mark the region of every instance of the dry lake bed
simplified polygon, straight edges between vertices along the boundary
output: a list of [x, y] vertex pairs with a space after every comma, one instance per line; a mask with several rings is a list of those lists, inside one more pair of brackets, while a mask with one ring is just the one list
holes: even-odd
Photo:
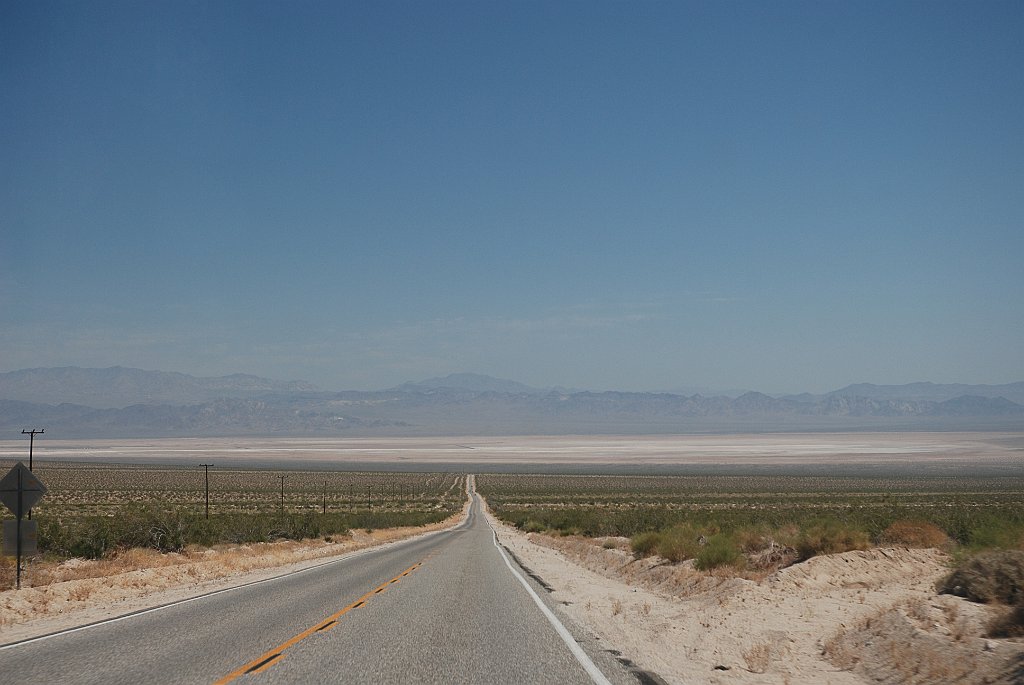
[[[905, 432], [901, 433], [820, 433], [648, 436], [541, 436], [374, 438], [295, 438], [273, 437], [63, 440], [47, 438], [36, 441], [35, 458], [39, 463], [76, 461], [154, 465], [187, 465], [213, 462], [220, 467], [323, 470], [687, 474], [712, 473], [761, 473], [881, 475], [1024, 475], [1024, 432]], [[28, 461], [27, 440], [0, 440], [0, 462]]]

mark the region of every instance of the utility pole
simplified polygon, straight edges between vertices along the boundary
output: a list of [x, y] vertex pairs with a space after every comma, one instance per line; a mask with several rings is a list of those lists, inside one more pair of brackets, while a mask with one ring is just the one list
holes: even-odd
[[281, 496], [280, 505], [282, 516], [285, 510], [284, 507], [284, 482], [287, 475], [280, 475], [279, 477], [281, 480]]
[[44, 434], [45, 429], [22, 430], [20, 433], [30, 435], [30, 451], [29, 470], [32, 471], [33, 467], [33, 458], [34, 436], [37, 434]]
[[[36, 434], [44, 434], [45, 429], [32, 429], [30, 430], [22, 430], [21, 434], [28, 434], [30, 437], [30, 448], [29, 471], [33, 471], [33, 456], [34, 438]], [[32, 516], [31, 508], [27, 513], [28, 520], [31, 520]]]
[[323, 514], [327, 514], [327, 482], [325, 479], [324, 483], [323, 500]]
[[208, 521], [209, 517], [209, 468], [213, 464], [200, 464], [200, 466], [203, 466], [205, 470], [205, 517]]
[[372, 510], [371, 497], [371, 487], [369, 484], [367, 487], [367, 504], [368, 510]]

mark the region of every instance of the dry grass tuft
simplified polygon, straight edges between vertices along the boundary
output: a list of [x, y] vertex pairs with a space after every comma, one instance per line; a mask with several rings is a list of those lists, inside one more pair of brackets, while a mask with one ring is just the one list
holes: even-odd
[[786, 658], [789, 652], [789, 639], [784, 631], [768, 631], [762, 640], [758, 641], [742, 653], [747, 670], [753, 673], [760, 674], [766, 673], [770, 668], [772, 663]]
[[742, 654], [748, 670], [753, 673], [762, 674], [766, 672], [771, 662], [771, 645], [766, 642], [761, 642], [756, 644]]
[[1006, 638], [1015, 638], [1024, 637], [1024, 605], [1019, 605], [1014, 607], [1010, 607], [997, 611], [996, 615], [990, 622], [987, 627], [986, 634], [991, 637]]
[[947, 549], [950, 544], [950, 539], [943, 530], [933, 524], [922, 521], [900, 520], [891, 524], [880, 536], [880, 542], [885, 545], [896, 545], [917, 548], [932, 548]]
[[940, 582], [938, 588], [939, 592], [956, 595], [976, 602], [989, 603], [996, 602], [1008, 605], [1016, 605], [1024, 602], [1024, 551], [1016, 550], [996, 550], [982, 553], [963, 562], [948, 576]]

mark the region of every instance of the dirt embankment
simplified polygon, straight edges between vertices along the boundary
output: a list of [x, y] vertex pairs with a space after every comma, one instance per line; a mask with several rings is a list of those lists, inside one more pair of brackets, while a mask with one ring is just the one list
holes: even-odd
[[816, 683], [837, 685], [870, 682], [897, 683], [1020, 683], [1024, 642], [982, 638], [993, 609], [950, 596], [936, 596], [935, 584], [948, 570], [948, 556], [935, 549], [882, 548], [813, 558], [754, 580], [737, 577], [733, 572], [698, 572], [689, 563], [670, 564], [658, 559], [634, 559], [624, 539], [594, 540], [527, 535], [496, 522], [500, 540], [553, 589], [552, 596], [572, 619], [592, 632], [604, 644], [670, 683]]

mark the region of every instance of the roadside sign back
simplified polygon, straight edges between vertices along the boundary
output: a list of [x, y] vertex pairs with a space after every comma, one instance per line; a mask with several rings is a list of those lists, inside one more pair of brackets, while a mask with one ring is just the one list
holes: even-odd
[[[43, 496], [47, 491], [45, 487], [23, 463], [19, 462], [0, 480], [0, 501], [13, 513], [17, 516], [26, 514]], [[19, 495], [21, 500], [19, 509]]]
[[[21, 546], [21, 556], [31, 556], [38, 553], [38, 521], [22, 521], [20, 526]], [[14, 520], [3, 521], [3, 556], [17, 556], [18, 521]]]

